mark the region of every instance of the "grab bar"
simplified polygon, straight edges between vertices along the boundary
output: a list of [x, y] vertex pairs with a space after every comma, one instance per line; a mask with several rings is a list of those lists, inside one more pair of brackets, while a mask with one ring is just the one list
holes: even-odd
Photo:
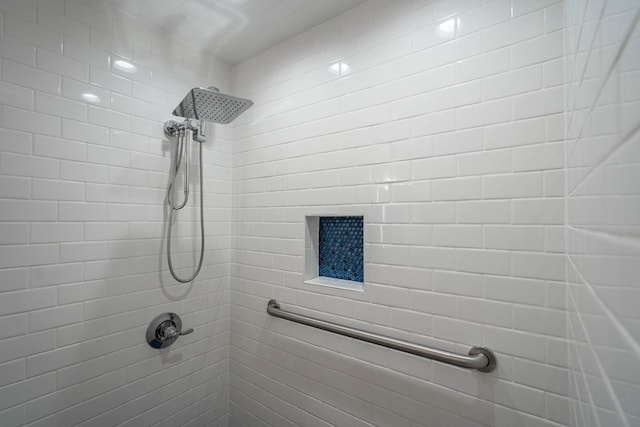
[[492, 372], [496, 367], [497, 361], [493, 351], [485, 347], [475, 346], [470, 349], [468, 355], [465, 355], [428, 347], [393, 338], [380, 335], [318, 319], [294, 313], [281, 309], [278, 300], [272, 299], [268, 302], [267, 311], [269, 315], [338, 334], [412, 354], [461, 367], [471, 369], [475, 369], [482, 372]]

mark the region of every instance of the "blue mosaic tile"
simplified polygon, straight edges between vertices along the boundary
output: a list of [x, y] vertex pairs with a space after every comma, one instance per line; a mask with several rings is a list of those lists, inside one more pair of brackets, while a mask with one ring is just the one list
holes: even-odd
[[341, 279], [359, 282], [363, 282], [363, 217], [320, 217], [319, 230], [319, 276]]

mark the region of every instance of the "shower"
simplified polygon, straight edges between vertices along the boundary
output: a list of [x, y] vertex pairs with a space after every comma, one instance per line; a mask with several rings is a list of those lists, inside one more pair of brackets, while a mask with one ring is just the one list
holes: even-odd
[[[206, 121], [224, 124], [229, 124], [245, 111], [254, 104], [251, 100], [236, 97], [222, 93], [216, 88], [211, 86], [207, 88], [194, 88], [190, 90], [178, 106], [173, 111], [173, 115], [186, 118], [182, 123], [171, 120], [164, 123], [164, 131], [167, 136], [176, 138], [174, 161], [170, 177], [166, 198], [169, 209], [167, 240], [167, 260], [170, 272], [175, 280], [182, 283], [188, 283], [196, 278], [202, 267], [205, 243], [203, 203], [203, 172], [202, 145], [206, 140]], [[189, 199], [189, 169], [190, 141], [199, 142], [199, 177], [200, 187], [199, 192], [200, 210], [200, 254], [198, 264], [191, 276], [185, 278], [179, 277], [173, 266], [171, 245], [174, 214], [186, 206]], [[182, 168], [183, 180], [182, 200], [176, 201], [175, 196], [177, 179]], [[190, 119], [196, 119], [199, 123], [193, 124]]]

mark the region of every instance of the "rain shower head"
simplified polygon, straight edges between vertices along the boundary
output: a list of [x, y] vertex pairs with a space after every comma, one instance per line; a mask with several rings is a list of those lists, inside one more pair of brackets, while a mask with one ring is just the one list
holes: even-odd
[[218, 123], [227, 124], [231, 122], [254, 104], [251, 100], [236, 97], [221, 93], [213, 86], [208, 88], [193, 88], [184, 98], [178, 106], [174, 109], [173, 114], [182, 117], [210, 121]]

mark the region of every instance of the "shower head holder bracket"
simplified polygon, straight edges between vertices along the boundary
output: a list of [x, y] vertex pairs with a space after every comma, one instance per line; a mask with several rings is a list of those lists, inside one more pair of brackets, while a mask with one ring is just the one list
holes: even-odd
[[179, 123], [173, 120], [169, 120], [164, 122], [163, 127], [164, 132], [166, 136], [171, 137], [175, 137], [181, 132], [190, 130], [192, 133], [192, 139], [197, 142], [203, 143], [206, 142], [206, 122], [203, 120], [199, 120], [199, 123], [195, 125], [192, 123], [190, 119], [185, 119], [183, 123]]

